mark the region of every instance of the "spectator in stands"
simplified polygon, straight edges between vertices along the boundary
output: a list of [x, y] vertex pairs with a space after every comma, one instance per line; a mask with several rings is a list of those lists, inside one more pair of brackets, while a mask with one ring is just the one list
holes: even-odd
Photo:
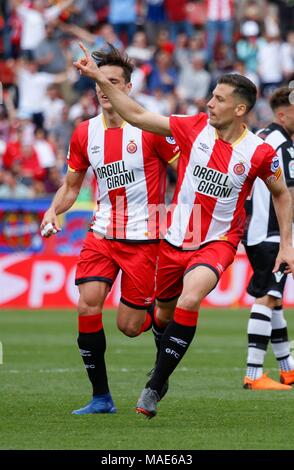
[[48, 139], [47, 132], [42, 128], [37, 128], [35, 131], [34, 149], [36, 152], [38, 160], [40, 167], [46, 170], [55, 166], [56, 164], [56, 159], [55, 150], [52, 145]]
[[232, 45], [233, 41], [234, 15], [234, 0], [207, 0], [207, 22], [206, 26], [207, 36], [207, 54], [206, 61], [209, 65], [214, 58], [214, 50], [218, 34], [220, 34], [223, 42], [227, 45], [229, 57], [232, 61], [233, 56]]
[[187, 36], [191, 36], [193, 33], [193, 28], [191, 24], [187, 19], [187, 0], [165, 0], [165, 4], [166, 16], [169, 22], [169, 27], [171, 39], [174, 43], [175, 42], [178, 34], [183, 32], [187, 34]]
[[284, 57], [281, 53], [282, 47], [278, 25], [272, 25], [267, 31], [265, 35], [264, 40], [260, 46], [258, 52], [257, 61], [258, 71], [260, 78], [262, 95], [268, 97], [277, 88], [282, 85], [285, 75], [285, 64], [283, 61]]
[[30, 115], [37, 127], [42, 127], [44, 119], [44, 102], [46, 95], [47, 87], [51, 84], [61, 83], [66, 80], [68, 76], [66, 72], [58, 74], [51, 74], [44, 72], [39, 72], [38, 63], [31, 58], [24, 61], [19, 61], [17, 69], [17, 82], [19, 94], [19, 109], [24, 112]]
[[170, 93], [174, 91], [176, 85], [177, 79], [177, 73], [172, 60], [172, 54], [163, 50], [157, 51], [154, 67], [150, 75], [148, 83], [148, 87], [151, 92], [157, 89], [159, 89], [166, 93]]
[[45, 24], [56, 19], [63, 10], [73, 3], [74, 0], [64, 0], [57, 5], [56, 4], [46, 9], [44, 0], [34, 0], [30, 7], [22, 0], [11, 0], [12, 4], [20, 18], [22, 23], [20, 47], [23, 53], [30, 57], [33, 57], [34, 52], [37, 47], [45, 37]]
[[187, 62], [186, 65], [181, 68], [179, 76], [179, 83], [177, 88], [177, 92], [180, 98], [192, 102], [200, 109], [205, 109], [206, 101], [210, 85], [211, 78], [209, 72], [208, 73], [204, 66], [205, 64], [205, 59], [204, 55], [200, 51], [193, 56], [191, 61]]
[[63, 160], [63, 164], [66, 165], [65, 157], [66, 157], [68, 149], [68, 145], [73, 129], [73, 123], [69, 119], [69, 109], [67, 105], [64, 105], [62, 109], [61, 116], [61, 121], [54, 126], [51, 131], [51, 136], [54, 138], [56, 146], [58, 150], [57, 157], [58, 161], [58, 156]]
[[164, 4], [164, 0], [146, 0], [147, 11], [146, 14], [146, 29], [149, 41], [151, 44], [155, 44], [156, 39], [159, 34], [160, 30], [164, 28], [166, 24], [166, 18]]
[[109, 23], [113, 26], [116, 33], [119, 38], [124, 40], [126, 44], [130, 43], [136, 30], [136, 0], [110, 0], [109, 5]]
[[35, 50], [34, 54], [34, 58], [39, 66], [40, 72], [44, 72], [54, 74], [60, 73], [65, 71], [67, 67], [67, 61], [62, 45], [62, 35], [56, 26], [56, 22], [52, 22], [45, 25], [46, 36], [40, 43]]
[[34, 193], [32, 188], [18, 181], [16, 177], [12, 173], [8, 171], [4, 171], [2, 174], [2, 184], [0, 184], [0, 199], [24, 199], [33, 197]]
[[254, 21], [249, 20], [243, 23], [241, 30], [242, 37], [237, 43], [236, 48], [236, 52], [238, 59], [244, 62], [246, 70], [255, 73], [257, 72], [257, 58], [259, 45], [263, 44], [263, 39], [258, 39], [259, 33], [259, 28], [258, 24]]
[[46, 130], [50, 131], [54, 129], [62, 120], [62, 111], [65, 105], [65, 101], [61, 97], [59, 87], [57, 84], [50, 84], [47, 89], [46, 96], [44, 99], [44, 109], [43, 113], [44, 117], [44, 126]]
[[125, 52], [130, 58], [134, 58], [142, 62], [147, 62], [151, 60], [154, 53], [154, 48], [149, 45], [147, 36], [145, 31], [137, 31], [134, 35], [131, 44], [127, 47]]
[[287, 41], [282, 43], [281, 50], [282, 61], [284, 65], [284, 71], [285, 81], [289, 81], [294, 79], [294, 30], [290, 30], [287, 34]]

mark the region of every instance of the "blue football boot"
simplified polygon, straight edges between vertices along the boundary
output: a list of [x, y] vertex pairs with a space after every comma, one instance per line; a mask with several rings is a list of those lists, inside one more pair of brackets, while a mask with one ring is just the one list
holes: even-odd
[[99, 395], [93, 396], [93, 398], [91, 402], [84, 407], [73, 411], [72, 414], [79, 415], [89, 414], [108, 413], [116, 413], [116, 408], [113, 401], [110, 393], [108, 393], [104, 395]]

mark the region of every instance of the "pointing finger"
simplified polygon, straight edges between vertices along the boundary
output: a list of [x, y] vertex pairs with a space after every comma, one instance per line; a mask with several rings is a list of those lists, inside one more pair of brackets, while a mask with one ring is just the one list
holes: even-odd
[[90, 59], [91, 57], [89, 50], [83, 45], [84, 44], [80, 42], [79, 45], [82, 50], [84, 53], [87, 59]]

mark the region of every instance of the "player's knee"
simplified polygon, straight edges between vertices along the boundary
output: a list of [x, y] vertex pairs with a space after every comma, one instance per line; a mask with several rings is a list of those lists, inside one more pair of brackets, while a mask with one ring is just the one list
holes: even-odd
[[180, 296], [178, 300], [177, 306], [183, 309], [190, 311], [195, 311], [199, 309], [201, 298], [197, 296], [197, 294], [190, 295], [192, 294], [188, 293]]
[[137, 337], [140, 332], [140, 325], [139, 325], [135, 323], [123, 322], [118, 320], [117, 322], [117, 326], [120, 331], [124, 334], [129, 337]]
[[78, 304], [77, 311], [78, 311], [78, 315], [82, 316], [85, 315], [95, 315], [101, 313], [101, 309], [102, 310], [100, 305], [91, 305], [85, 302], [81, 302], [81, 300]]
[[159, 323], [167, 324], [172, 320], [174, 312], [174, 309], [172, 308], [165, 308], [159, 307], [157, 311], [157, 319], [161, 322]]
[[261, 305], [263, 305], [271, 309], [273, 309], [276, 305], [276, 301], [278, 300], [274, 297], [269, 295], [266, 295], [262, 297], [255, 300], [255, 303]]

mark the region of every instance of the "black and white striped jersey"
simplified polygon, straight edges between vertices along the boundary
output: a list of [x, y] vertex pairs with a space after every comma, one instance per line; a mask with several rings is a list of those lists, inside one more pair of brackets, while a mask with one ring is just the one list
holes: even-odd
[[[258, 177], [255, 182], [251, 199], [246, 202], [247, 224], [243, 239], [243, 243], [249, 246], [258, 244], [264, 241], [280, 242], [278, 221], [275, 212], [270, 192], [263, 181]], [[288, 187], [294, 186], [294, 146], [291, 138], [282, 126], [273, 122], [266, 128], [258, 131], [257, 135], [263, 139], [275, 149], [279, 158], [281, 168], [282, 168], [285, 180]]]

